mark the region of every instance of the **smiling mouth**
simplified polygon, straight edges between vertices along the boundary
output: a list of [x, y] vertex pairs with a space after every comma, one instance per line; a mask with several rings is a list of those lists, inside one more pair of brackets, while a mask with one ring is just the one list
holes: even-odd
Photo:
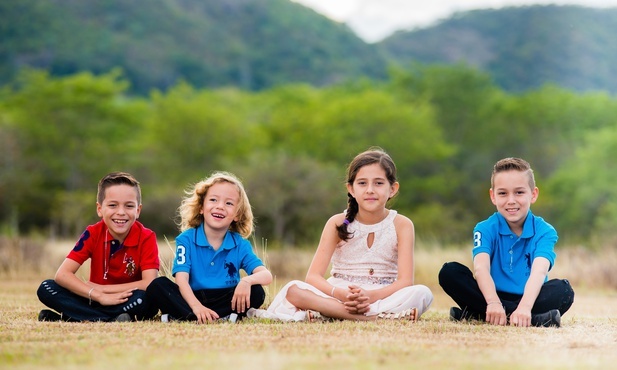
[[213, 217], [219, 219], [224, 219], [225, 217], [224, 215], [216, 213], [211, 214], [212, 216]]
[[128, 221], [126, 220], [113, 220], [114, 224], [121, 226], [125, 225]]

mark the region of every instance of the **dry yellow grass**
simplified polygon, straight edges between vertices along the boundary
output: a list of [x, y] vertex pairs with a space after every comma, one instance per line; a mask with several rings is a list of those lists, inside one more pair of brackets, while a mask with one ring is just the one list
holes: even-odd
[[[107, 369], [111, 368], [184, 369], [190, 366], [242, 369], [410, 369], [417, 368], [472, 369], [511, 369], [532, 368], [551, 369], [612, 368], [617, 361], [617, 291], [609, 286], [599, 287], [581, 277], [587, 275], [596, 276], [596, 271], [588, 271], [576, 261], [583, 260], [595, 270], [605, 270], [601, 266], [615, 262], [576, 250], [560, 253], [563, 270], [556, 270], [552, 276], [570, 278], [577, 293], [574, 305], [564, 317], [562, 328], [532, 328], [494, 327], [482, 324], [454, 323], [448, 320], [447, 312], [452, 302], [436, 284], [436, 274], [443, 261], [470, 259], [467, 251], [433, 249], [416, 253], [417, 282], [428, 285], [436, 295], [433, 305], [417, 324], [396, 321], [373, 323], [340, 322], [321, 324], [297, 323], [289, 324], [251, 320], [236, 324], [219, 324], [204, 326], [188, 323], [141, 322], [137, 323], [41, 323], [36, 320], [37, 312], [43, 308], [34, 293], [43, 276], [24, 274], [25, 278], [15, 278], [16, 274], [3, 278], [0, 295], [0, 368], [23, 369]], [[286, 276], [277, 275], [276, 286], [271, 288], [271, 293], [291, 278], [302, 278], [311, 256], [310, 252], [287, 252], [283, 253], [267, 252], [269, 267], [276, 273], [281, 265], [287, 266]], [[57, 258], [62, 259], [64, 254], [59, 252]]]

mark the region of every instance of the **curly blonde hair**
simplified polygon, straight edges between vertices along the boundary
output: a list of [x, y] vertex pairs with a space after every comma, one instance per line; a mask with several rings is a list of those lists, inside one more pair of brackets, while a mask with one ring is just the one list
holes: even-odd
[[180, 218], [179, 228], [181, 232], [193, 227], [201, 225], [204, 221], [204, 217], [200, 212], [203, 206], [204, 199], [209, 188], [215, 184], [226, 182], [236, 186], [240, 195], [237, 213], [237, 221], [233, 221], [230, 226], [229, 230], [239, 233], [242, 237], [247, 238], [252, 234], [254, 226], [254, 219], [250, 203], [242, 182], [234, 175], [228, 172], [215, 172], [205, 179], [197, 183], [191, 188], [185, 191], [186, 195], [178, 209], [178, 214]]

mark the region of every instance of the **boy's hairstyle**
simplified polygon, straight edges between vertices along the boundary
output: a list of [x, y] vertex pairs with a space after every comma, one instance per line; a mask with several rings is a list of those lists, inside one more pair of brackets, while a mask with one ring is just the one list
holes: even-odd
[[192, 189], [185, 190], [186, 197], [182, 201], [178, 209], [178, 213], [180, 218], [179, 228], [181, 232], [193, 227], [201, 225], [204, 221], [204, 217], [200, 212], [202, 208], [205, 197], [209, 188], [215, 184], [220, 183], [230, 183], [237, 187], [239, 195], [239, 202], [236, 216], [238, 220], [232, 222], [229, 229], [232, 231], [237, 232], [245, 238], [249, 237], [253, 231], [254, 226], [252, 209], [246, 192], [240, 180], [233, 174], [226, 172], [215, 172], [207, 178], [195, 184]]
[[528, 176], [529, 180], [529, 185], [532, 190], [536, 187], [535, 182], [534, 174], [530, 164], [526, 161], [520, 158], [509, 157], [500, 160], [494, 165], [491, 177], [491, 188], [495, 187], [494, 186], [494, 179], [497, 173], [513, 170], [521, 172], [526, 172]]
[[[365, 166], [378, 163], [384, 170], [389, 184], [392, 185], [397, 182], [396, 167], [390, 156], [380, 147], [372, 147], [367, 150], [357, 155], [350, 163], [347, 169], [347, 184], [352, 185], [360, 169]], [[347, 231], [347, 227], [355, 218], [358, 212], [358, 204], [355, 198], [348, 192], [348, 206], [346, 210], [346, 217], [344, 223], [337, 227], [339, 238], [342, 240], [348, 240], [352, 235]]]
[[106, 175], [99, 181], [98, 185], [97, 196], [97, 200], [98, 204], [102, 205], [104, 201], [106, 196], [106, 192], [107, 188], [115, 185], [119, 185], [123, 184], [131, 186], [135, 188], [137, 195], [137, 201], [138, 205], [141, 205], [141, 191], [139, 182], [130, 174], [125, 172], [113, 172]]

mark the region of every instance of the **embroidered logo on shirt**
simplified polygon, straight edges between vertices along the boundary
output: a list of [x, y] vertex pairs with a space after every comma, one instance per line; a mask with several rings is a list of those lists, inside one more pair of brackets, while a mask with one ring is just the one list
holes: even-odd
[[230, 262], [225, 262], [224, 267], [227, 269], [227, 273], [228, 277], [235, 277], [238, 271], [234, 264]]
[[128, 256], [125, 254], [123, 262], [126, 264], [125, 274], [126, 274], [130, 277], [131, 277], [135, 274], [136, 270], [136, 265], [132, 256]]

